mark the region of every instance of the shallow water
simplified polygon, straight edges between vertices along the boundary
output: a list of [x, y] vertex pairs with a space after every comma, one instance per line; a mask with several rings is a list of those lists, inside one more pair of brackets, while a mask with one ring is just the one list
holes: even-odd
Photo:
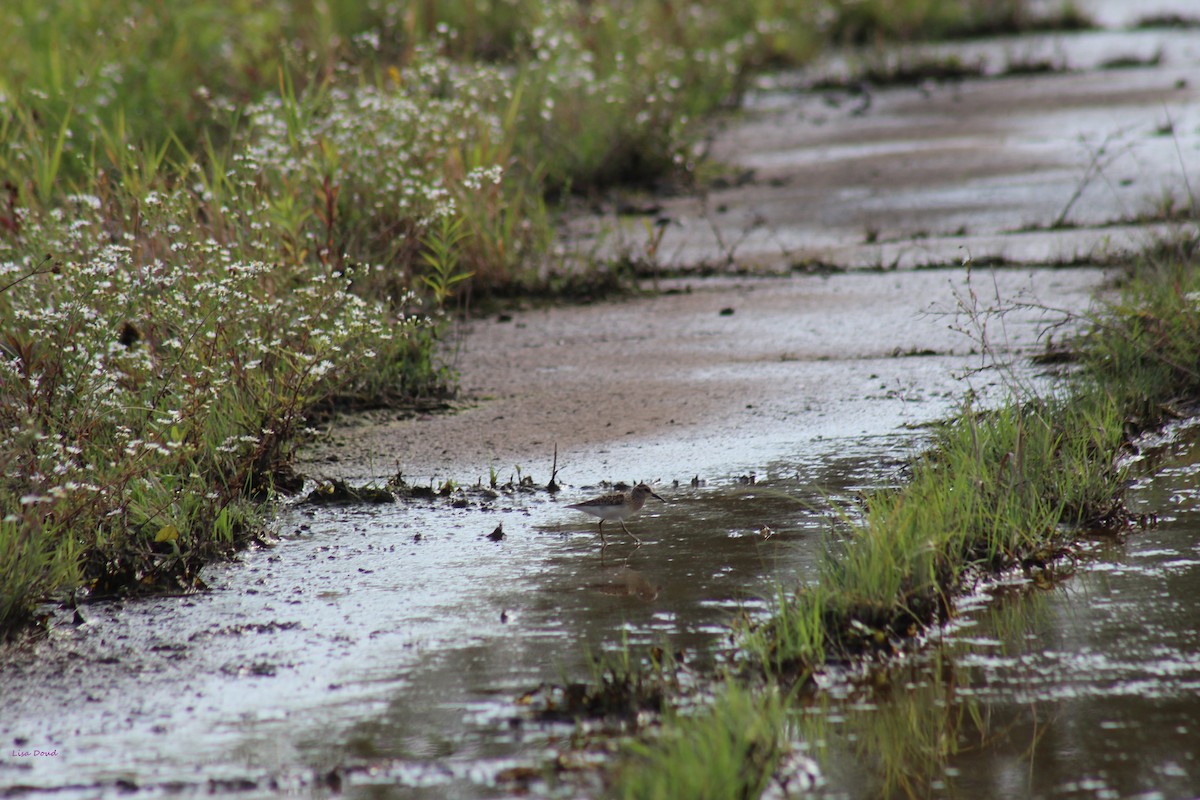
[[[524, 491], [481, 500], [478, 492], [436, 500], [339, 508], [292, 507], [282, 515], [280, 544], [247, 552], [238, 562], [205, 572], [212, 591], [198, 596], [84, 607], [82, 626], [62, 619], [52, 635], [80, 668], [44, 682], [20, 681], [19, 672], [38, 673], [38, 665], [16, 659], [5, 674], [50, 696], [7, 699], [6, 732], [26, 750], [57, 751], [57, 756], [0, 759], [0, 782], [56, 789], [56, 796], [84, 796], [136, 787], [155, 793], [235, 789], [250, 796], [284, 790], [322, 793], [332, 771], [348, 796], [500, 796], [513, 788], [497, 780], [505, 768], [540, 766], [553, 744], [571, 733], [571, 726], [537, 723], [516, 700], [540, 684], [584, 678], [588, 653], [662, 645], [702, 671], [728, 638], [731, 619], [758, 606], [779, 584], [811, 571], [828, 518], [828, 504], [880, 479], [905, 449], [905, 438], [868, 442], [762, 469], [762, 474], [713, 479], [711, 485], [656, 486], [667, 502], [651, 504], [627, 524], [647, 543], [634, 548], [617, 526], [602, 550], [591, 519], [562, 505], [603, 487], [568, 487], [560, 498]], [[506, 535], [499, 543], [486, 538], [499, 525]], [[764, 540], [761, 525], [775, 532]]]
[[[592, 520], [562, 506], [603, 487], [568, 487], [554, 500], [543, 492], [506, 494], [454, 509], [453, 498], [339, 508], [292, 507], [282, 516], [282, 541], [207, 573], [212, 592], [187, 598], [84, 607], [82, 626], [62, 621], [53, 635], [74, 654], [41, 698], [25, 698], [23, 719], [4, 721], [13, 750], [57, 751], [57, 757], [8, 757], [0, 761], [3, 784], [52, 787], [61, 798], [117, 795], [137, 787], [149, 795], [235, 791], [241, 796], [330, 795], [335, 787], [348, 797], [501, 797], [524, 789], [508, 770], [542, 769], [567, 747], [573, 725], [538, 722], [520, 700], [532, 689], [586, 677], [588, 653], [659, 646], [676, 651], [700, 674], [725, 648], [732, 618], [754, 612], [779, 585], [812, 575], [834, 507], [896, 476], [896, 466], [914, 444], [908, 437], [847, 444], [763, 468], [752, 486], [736, 475], [655, 487], [669, 502], [651, 504], [627, 523], [647, 544], [633, 548], [617, 528], [602, 551]], [[1200, 617], [1200, 440], [1194, 433], [1169, 439], [1169, 457], [1156, 478], [1139, 481], [1130, 499], [1137, 513], [1159, 513], [1158, 524], [1124, 539], [1095, 539], [1073, 576], [1044, 590], [1014, 578], [967, 602], [960, 616], [929, 650], [889, 670], [871, 691], [828, 675], [831, 701], [797, 725], [822, 771], [821, 798], [914, 794], [938, 797], [1193, 797], [1200, 788], [1200, 639], [1194, 621]], [[534, 791], [575, 797], [587, 772], [556, 789], [535, 781]], [[576, 764], [604, 757], [594, 740], [568, 757]], [[9, 680], [38, 667], [18, 661], [5, 666]], [[498, 543], [485, 538], [499, 524], [506, 534]], [[913, 731], [933, 731], [940, 739], [928, 743]]]
[[[969, 609], [940, 644], [920, 658], [921, 665], [897, 670], [887, 702], [848, 686], [842, 692], [854, 702], [833, 704], [812, 731], [826, 738], [826, 776], [825, 797], [855, 797], [874, 792], [894, 793], [902, 790], [886, 780], [887, 764], [903, 757], [916, 794], [934, 797], [989, 798], [1193, 798], [1200, 795], [1200, 596], [1200, 435], [1195, 425], [1166, 439], [1165, 459], [1153, 477], [1140, 479], [1129, 495], [1131, 509], [1138, 514], [1158, 514], [1158, 524], [1120, 539], [1100, 538], [1090, 544], [1074, 575], [1050, 589], [1002, 587], [995, 602]], [[915, 752], [896, 742], [897, 716], [948, 733], [955, 745]], [[854, 711], [871, 702], [872, 711]]]

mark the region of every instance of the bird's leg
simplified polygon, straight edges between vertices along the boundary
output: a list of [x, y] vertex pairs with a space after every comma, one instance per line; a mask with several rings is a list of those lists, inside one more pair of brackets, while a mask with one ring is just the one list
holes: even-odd
[[642, 545], [642, 540], [641, 540], [633, 534], [628, 529], [624, 524], [623, 520], [619, 520], [620, 524], [623, 529], [638, 545]]
[[602, 543], [602, 547], [606, 546], [606, 541], [603, 532], [603, 525], [604, 519], [600, 519], [599, 531]]

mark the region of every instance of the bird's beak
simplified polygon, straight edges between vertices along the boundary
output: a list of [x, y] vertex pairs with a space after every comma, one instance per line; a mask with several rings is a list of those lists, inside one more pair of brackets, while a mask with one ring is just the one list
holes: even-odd
[[650, 495], [651, 496], [665, 503], [665, 500], [655, 493], [651, 492]]

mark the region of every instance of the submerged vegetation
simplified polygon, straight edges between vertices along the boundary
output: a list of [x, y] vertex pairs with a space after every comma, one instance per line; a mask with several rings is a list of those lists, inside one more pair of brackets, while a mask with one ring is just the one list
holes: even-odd
[[636, 742], [630, 746], [627, 759], [616, 775], [614, 797], [642, 800], [667, 800], [671, 798], [695, 798], [699, 800], [760, 797], [771, 781], [777, 765], [789, 748], [783, 701], [776, 694], [752, 692], [730, 682], [709, 706], [686, 717], [674, 709], [666, 715], [660, 737], [651, 744]]

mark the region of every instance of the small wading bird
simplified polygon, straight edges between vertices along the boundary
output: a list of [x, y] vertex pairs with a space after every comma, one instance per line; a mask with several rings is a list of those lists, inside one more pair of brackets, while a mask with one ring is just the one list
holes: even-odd
[[603, 532], [603, 523], [607, 520], [617, 520], [624, 531], [640, 545], [642, 541], [626, 528], [623, 520], [642, 509], [648, 496], [666, 502], [654, 492], [644, 483], [640, 483], [628, 492], [617, 492], [566, 506], [600, 518], [599, 530], [603, 546], [606, 542]]

